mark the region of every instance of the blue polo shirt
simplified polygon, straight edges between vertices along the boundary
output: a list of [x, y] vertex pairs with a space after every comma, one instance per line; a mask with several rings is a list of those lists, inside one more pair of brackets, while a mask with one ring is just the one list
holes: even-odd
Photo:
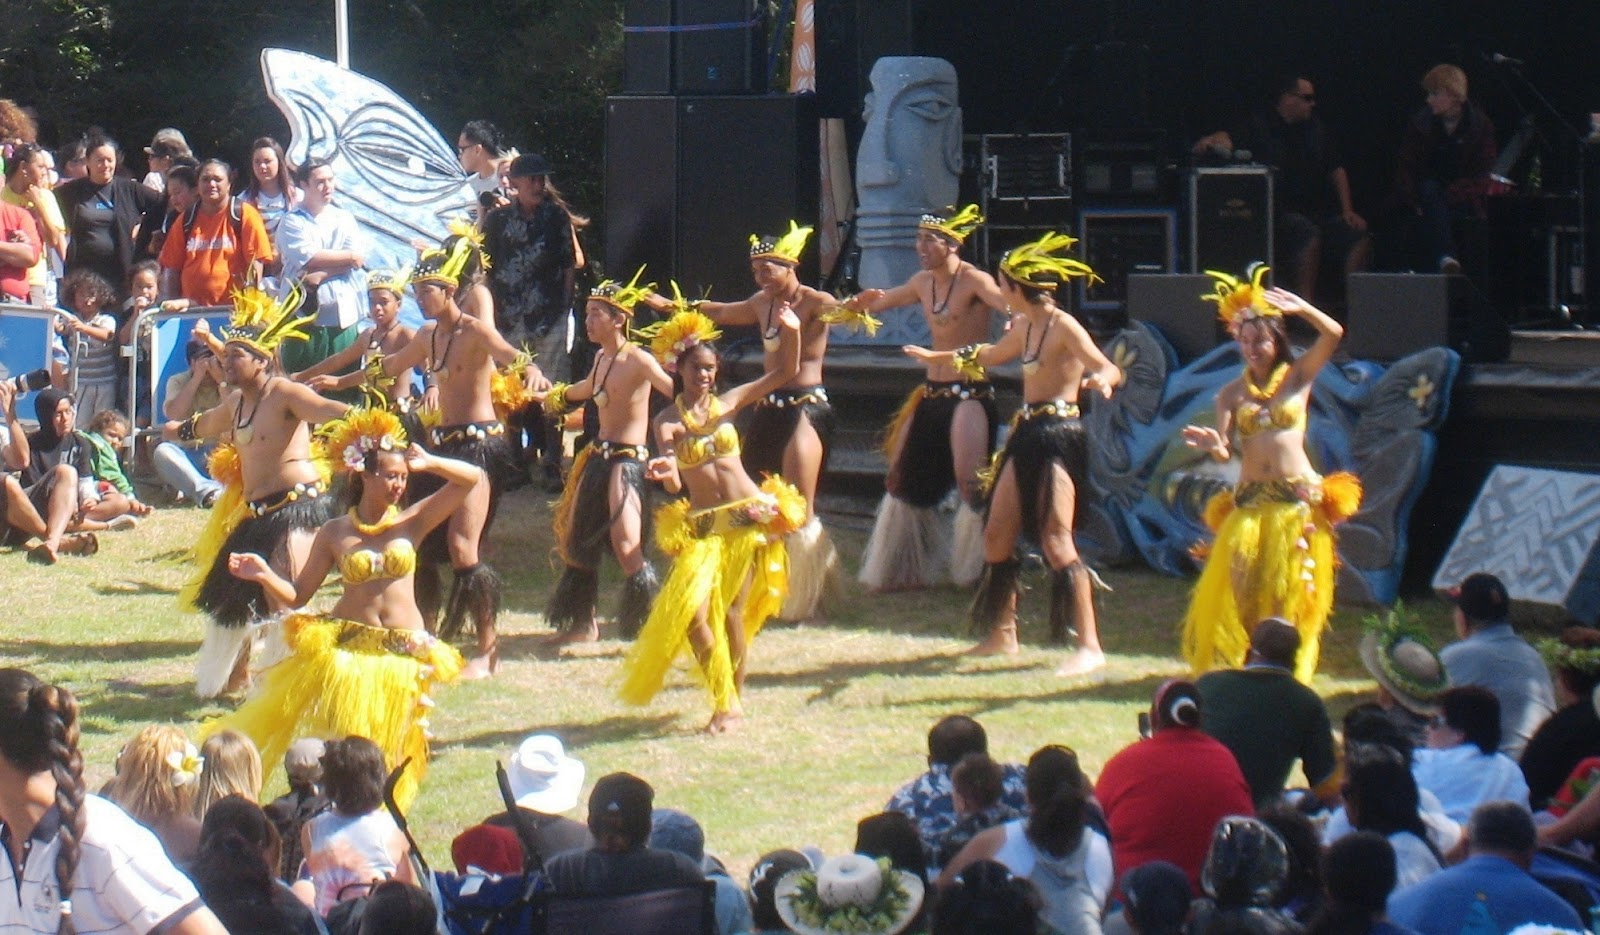
[[1433, 874], [1421, 882], [1395, 892], [1388, 900], [1388, 915], [1395, 924], [1413, 929], [1421, 935], [1457, 935], [1470, 926], [1476, 932], [1491, 926], [1502, 933], [1528, 922], [1581, 931], [1585, 925], [1571, 906], [1510, 861], [1494, 855], [1479, 854], [1458, 865]]

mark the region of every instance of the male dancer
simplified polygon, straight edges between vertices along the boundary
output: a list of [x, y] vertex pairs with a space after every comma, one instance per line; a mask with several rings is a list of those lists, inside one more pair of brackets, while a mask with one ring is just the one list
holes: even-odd
[[[302, 297], [297, 288], [277, 303], [259, 289], [247, 288], [234, 293], [234, 310], [217, 352], [228, 390], [216, 407], [162, 426], [163, 438], [180, 443], [215, 438], [233, 449], [239, 496], [222, 496], [214, 508], [212, 529], [227, 536], [204, 536], [195, 554], [207, 570], [185, 588], [179, 599], [212, 616], [197, 662], [197, 694], [204, 699], [243, 687], [248, 677], [249, 623], [284, 608], [258, 585], [239, 581], [228, 572], [228, 556], [234, 552], [265, 555], [275, 571], [292, 581], [304, 562], [315, 530], [332, 517], [336, 508], [327, 493], [327, 472], [312, 460], [310, 425], [338, 418], [348, 408], [282, 376], [274, 354], [284, 340], [303, 340], [313, 316], [294, 318]], [[217, 342], [200, 322], [195, 329], [209, 342]]]
[[631, 640], [644, 623], [659, 586], [658, 574], [644, 556], [646, 504], [645, 467], [648, 461], [649, 407], [651, 389], [670, 398], [674, 389], [672, 379], [648, 351], [633, 344], [626, 335], [637, 303], [651, 294], [655, 284], [638, 285], [643, 267], [626, 286], [608, 279], [593, 289], [585, 307], [585, 333], [598, 347], [589, 375], [574, 385], [556, 384], [544, 400], [546, 414], [560, 418], [573, 404], [592, 399], [598, 415], [598, 437], [577, 455], [555, 510], [554, 531], [565, 568], [547, 605], [546, 620], [560, 632], [552, 641], [553, 645], [593, 641], [599, 637], [595, 617], [599, 568], [607, 542], [626, 577], [617, 616], [620, 632]]
[[[382, 360], [384, 374], [397, 378], [420, 365], [425, 375], [424, 409], [436, 407], [441, 423], [427, 430], [423, 446], [443, 456], [463, 460], [483, 468], [490, 482], [476, 487], [442, 529], [435, 529], [421, 545], [416, 580], [418, 606], [431, 629], [440, 612], [439, 565], [448, 560], [455, 574], [438, 629], [441, 638], [452, 639], [459, 634], [469, 612], [476, 630], [478, 653], [463, 669], [462, 679], [489, 677], [499, 665], [494, 622], [500, 606], [501, 582], [494, 570], [481, 560], [480, 551], [492, 524], [502, 485], [518, 469], [512, 458], [504, 424], [496, 418], [490, 388], [496, 364], [511, 365], [520, 353], [500, 336], [491, 321], [465, 315], [454, 299], [463, 270], [478, 248], [469, 237], [457, 235], [445, 240], [446, 246], [422, 253], [412, 277], [413, 289], [426, 321], [409, 345]], [[523, 383], [530, 392], [539, 393], [550, 386], [538, 367], [530, 362], [524, 369]], [[412, 479], [411, 498], [420, 500], [439, 486], [426, 474]]]
[[[873, 591], [912, 589], [940, 584], [947, 577], [966, 588], [975, 583], [982, 572], [982, 496], [978, 475], [992, 449], [995, 422], [994, 387], [982, 374], [970, 380], [948, 361], [928, 365], [925, 383], [912, 392], [886, 431], [884, 447], [889, 466], [883, 497], [863, 556], [859, 579]], [[985, 221], [974, 204], [961, 210], [922, 216], [917, 235], [917, 253], [923, 270], [892, 290], [867, 289], [845, 304], [871, 313], [917, 302], [921, 307], [936, 350], [950, 350], [989, 339], [992, 310], [1006, 307], [993, 277], [960, 258], [961, 244]], [[954, 487], [960, 495], [953, 539], [936, 509]]]
[[[754, 404], [743, 432], [743, 465], [753, 479], [776, 473], [794, 485], [806, 498], [809, 517], [804, 527], [789, 536], [790, 590], [780, 617], [798, 621], [816, 616], [837, 572], [837, 553], [815, 513], [815, 500], [821, 475], [826, 468], [835, 417], [822, 381], [828, 338], [828, 318], [837, 314], [838, 300], [826, 293], [800, 284], [797, 272], [799, 259], [813, 229], [791, 223], [789, 232], [780, 237], [751, 235], [750, 266], [758, 291], [747, 299], [735, 303], [701, 302], [695, 307], [721, 325], [754, 325], [760, 328], [766, 370], [780, 369], [781, 315], [788, 308], [800, 321], [801, 360], [799, 372], [791, 381]], [[649, 304], [660, 312], [672, 308], [671, 300], [656, 295]]]
[[1102, 355], [1082, 326], [1053, 301], [1056, 288], [1073, 277], [1094, 276], [1088, 266], [1062, 255], [1076, 240], [1053, 233], [1007, 252], [999, 263], [998, 285], [1007, 309], [1020, 316], [997, 344], [975, 344], [953, 351], [934, 351], [908, 346], [905, 353], [926, 364], [951, 364], [967, 372], [1021, 358], [1024, 403], [1013, 418], [1011, 431], [997, 460], [984, 531], [986, 565], [971, 612], [973, 625], [989, 632], [972, 654], [1017, 653], [1016, 609], [1020, 563], [1014, 553], [1019, 532], [1040, 549], [1051, 572], [1051, 638], [1061, 640], [1071, 630], [1078, 634], [1079, 647], [1057, 672], [1061, 675], [1079, 675], [1105, 666], [1105, 657], [1098, 638], [1091, 587], [1094, 576], [1077, 552], [1073, 531], [1077, 497], [1086, 483], [1087, 452], [1077, 402], [1081, 385], [1108, 396], [1122, 378], [1119, 369]]

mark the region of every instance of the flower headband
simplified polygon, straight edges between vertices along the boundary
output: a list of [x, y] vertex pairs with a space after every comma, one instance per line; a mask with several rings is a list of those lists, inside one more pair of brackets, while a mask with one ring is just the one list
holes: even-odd
[[638, 303], [653, 293], [655, 289], [655, 283], [639, 284], [646, 267], [641, 265], [626, 286], [615, 280], [603, 280], [590, 291], [589, 299], [607, 304], [626, 315], [632, 316]]
[[696, 304], [686, 300], [676, 282], [672, 282], [674, 314], [669, 318], [634, 331], [636, 337], [647, 342], [652, 355], [670, 372], [676, 372], [679, 359], [692, 348], [718, 339], [722, 335], [711, 318], [694, 309]]
[[1271, 270], [1265, 263], [1256, 262], [1248, 268], [1244, 281], [1224, 272], [1209, 270], [1204, 271], [1215, 281], [1214, 291], [1201, 297], [1218, 305], [1218, 318], [1225, 324], [1230, 334], [1237, 334], [1238, 329], [1246, 322], [1260, 318], [1281, 318], [1283, 313], [1266, 302], [1265, 278]]
[[407, 433], [398, 417], [383, 407], [353, 407], [342, 417], [325, 423], [319, 434], [335, 469], [353, 473], [364, 469], [367, 454], [374, 451], [405, 451], [407, 446]]

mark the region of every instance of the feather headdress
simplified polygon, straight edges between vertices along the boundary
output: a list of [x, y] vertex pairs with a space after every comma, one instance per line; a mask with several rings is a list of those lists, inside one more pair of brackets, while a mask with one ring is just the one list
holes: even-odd
[[1214, 291], [1202, 297], [1217, 304], [1219, 317], [1232, 335], [1246, 322], [1258, 318], [1281, 317], [1282, 313], [1266, 302], [1265, 278], [1271, 270], [1266, 264], [1258, 262], [1251, 265], [1244, 281], [1224, 272], [1209, 270], [1204, 271], [1215, 281]]
[[297, 318], [294, 314], [302, 304], [304, 293], [297, 283], [280, 299], [276, 299], [257, 287], [249, 286], [233, 291], [233, 311], [228, 325], [222, 329], [224, 343], [242, 344], [261, 357], [271, 358], [279, 344], [286, 340], [308, 340], [307, 327], [315, 321], [315, 314]]
[[1049, 289], [1075, 278], [1088, 278], [1092, 281], [1101, 281], [1088, 264], [1062, 255], [1078, 241], [1070, 235], [1050, 232], [1039, 239], [1011, 249], [1003, 255], [998, 265], [999, 271], [1014, 282], [1031, 287]]
[[951, 207], [941, 214], [925, 214], [920, 219], [919, 228], [939, 233], [961, 244], [986, 220], [976, 204], [970, 204], [959, 210]]
[[409, 265], [398, 269], [376, 269], [369, 272], [367, 278], [366, 287], [368, 291], [384, 289], [394, 292], [397, 296], [402, 295], [411, 278], [413, 267]]
[[604, 280], [592, 289], [589, 296], [589, 300], [602, 302], [611, 306], [626, 315], [633, 316], [636, 305], [642, 300], [653, 293], [657, 284], [652, 282], [640, 285], [639, 281], [644, 274], [645, 266], [641, 266], [626, 285], [614, 280]]
[[634, 335], [647, 343], [652, 354], [668, 371], [676, 372], [679, 359], [692, 348], [718, 339], [722, 335], [710, 317], [694, 309], [694, 304], [686, 300], [676, 282], [671, 282], [674, 298], [674, 315], [635, 331]]
[[475, 255], [484, 269], [488, 267], [487, 257], [480, 250], [482, 235], [469, 227], [459, 226], [459, 222], [452, 222], [450, 236], [446, 237], [439, 247], [425, 250], [417, 261], [412, 278], [412, 283], [437, 283], [454, 287], [458, 285], [470, 261]]
[[802, 227], [792, 220], [789, 231], [782, 236], [760, 235], [750, 235], [750, 258], [768, 260], [791, 266], [797, 266], [801, 255], [814, 229], [810, 226]]
[[341, 472], [358, 472], [364, 469], [367, 454], [374, 451], [391, 451], [404, 452], [407, 447], [407, 434], [398, 416], [382, 407], [352, 407], [341, 417], [323, 424], [317, 432], [333, 468]]

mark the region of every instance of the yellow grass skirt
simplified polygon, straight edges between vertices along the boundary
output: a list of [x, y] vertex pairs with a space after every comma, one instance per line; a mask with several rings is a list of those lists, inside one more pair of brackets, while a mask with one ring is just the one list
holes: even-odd
[[1324, 478], [1311, 477], [1242, 485], [1235, 492], [1218, 495], [1207, 507], [1207, 521], [1217, 532], [1203, 571], [1194, 589], [1182, 631], [1182, 652], [1195, 673], [1243, 665], [1252, 628], [1265, 618], [1278, 616], [1294, 624], [1303, 640], [1294, 673], [1298, 680], [1309, 684], [1317, 666], [1320, 642], [1332, 607], [1337, 566], [1333, 525], [1353, 513], [1361, 501], [1359, 479], [1341, 472]]
[[629, 704], [646, 705], [661, 689], [667, 673], [681, 653], [689, 648], [689, 634], [699, 612], [704, 608], [714, 644], [699, 667], [717, 713], [741, 710], [735, 677], [738, 661], [731, 654], [726, 627], [729, 611], [745, 592], [741, 624], [747, 645], [782, 605], [787, 589], [788, 559], [783, 537], [805, 522], [806, 506], [803, 496], [782, 478], [767, 477], [759, 495], [711, 509], [691, 512], [685, 499], [666, 505], [657, 512], [657, 540], [662, 550], [673, 557], [673, 566], [624, 662], [619, 696]]
[[292, 613], [277, 624], [287, 655], [259, 675], [255, 691], [236, 711], [202, 725], [202, 738], [223, 729], [234, 729], [250, 737], [258, 746], [265, 769], [275, 769], [291, 742], [302, 737], [337, 739], [356, 734], [370, 739], [382, 749], [390, 770], [409, 757], [412, 761], [396, 786], [395, 800], [403, 810], [409, 807], [426, 772], [428, 755], [428, 715], [433, 703], [430, 693], [436, 684], [455, 681], [463, 662], [457, 650], [421, 630], [393, 630], [311, 613]]

